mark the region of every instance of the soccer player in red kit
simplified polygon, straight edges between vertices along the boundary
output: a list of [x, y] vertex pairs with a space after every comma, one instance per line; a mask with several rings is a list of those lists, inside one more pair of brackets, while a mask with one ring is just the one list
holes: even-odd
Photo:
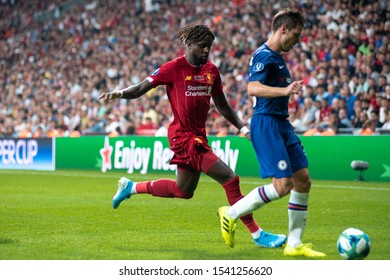
[[[215, 36], [208, 26], [202, 25], [187, 25], [179, 30], [176, 36], [187, 48], [186, 54], [164, 64], [143, 81], [138, 84], [130, 86], [124, 89], [100, 94], [99, 100], [107, 100], [119, 98], [130, 99], [138, 98], [153, 88], [165, 84], [174, 118], [168, 129], [168, 136], [170, 147], [174, 154], [170, 162], [177, 165], [177, 180], [165, 179], [142, 182], [133, 182], [127, 178], [123, 177], [118, 181], [118, 189], [113, 199], [113, 209], [118, 208], [121, 202], [133, 195], [145, 193], [161, 197], [188, 199], [192, 198], [202, 172], [206, 174], [221, 184], [225, 190], [228, 201], [231, 205], [243, 197], [240, 189], [239, 178], [210, 148], [206, 135], [205, 125], [210, 107], [211, 98], [222, 115], [250, 139], [248, 128], [243, 124], [227, 101], [224, 93], [219, 71], [215, 65], [207, 59]], [[240, 218], [250, 232], [256, 244], [262, 246], [269, 243], [269, 239], [282, 239], [287, 237], [263, 232], [254, 219], [251, 212]], [[234, 247], [234, 242], [226, 242], [229, 246]]]

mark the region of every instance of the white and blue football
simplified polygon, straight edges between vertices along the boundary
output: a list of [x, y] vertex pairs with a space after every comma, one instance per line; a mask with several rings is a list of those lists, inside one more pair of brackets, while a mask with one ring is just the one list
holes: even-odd
[[366, 233], [359, 229], [353, 228], [348, 228], [342, 232], [337, 241], [337, 247], [340, 254], [344, 259], [351, 260], [361, 260], [368, 256], [371, 246], [369, 237]]

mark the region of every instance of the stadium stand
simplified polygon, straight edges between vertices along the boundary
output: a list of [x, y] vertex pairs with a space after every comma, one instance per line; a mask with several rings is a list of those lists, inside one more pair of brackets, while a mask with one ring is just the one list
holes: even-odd
[[[390, 21], [390, 1], [348, 0], [319, 1], [311, 0], [294, 1], [214, 0], [208, 1], [162, 0], [158, 1], [144, 0], [115, 1], [111, 0], [79, 1], [1, 0], [0, 5], [0, 137], [48, 137], [105, 134], [113, 136], [129, 134], [152, 135], [171, 114], [164, 88], [158, 88], [141, 99], [129, 101], [121, 100], [105, 105], [97, 101], [99, 92], [111, 90], [139, 82], [164, 62], [182, 54], [184, 50], [174, 39], [177, 31], [182, 25], [195, 22], [211, 25], [217, 38], [209, 58], [219, 67], [228, 99], [244, 121], [250, 124], [252, 101], [246, 94], [247, 66], [253, 51], [266, 40], [272, 15], [287, 4], [302, 10], [307, 19], [307, 27], [302, 35], [301, 43], [285, 56], [293, 79], [303, 79], [305, 84], [304, 90], [290, 101], [291, 122], [296, 124], [297, 133], [303, 133], [308, 130], [326, 131], [332, 127], [334, 134], [360, 134], [364, 125], [364, 119], [376, 123], [374, 134], [390, 133], [390, 45], [389, 41]], [[212, 106], [207, 124], [207, 132], [212, 135], [237, 134], [236, 129], [225, 122]], [[327, 99], [329, 113], [321, 114], [322, 99]], [[302, 123], [307, 117], [311, 118], [310, 122]], [[344, 121], [340, 121], [341, 110]], [[303, 102], [309, 98], [312, 102]]]

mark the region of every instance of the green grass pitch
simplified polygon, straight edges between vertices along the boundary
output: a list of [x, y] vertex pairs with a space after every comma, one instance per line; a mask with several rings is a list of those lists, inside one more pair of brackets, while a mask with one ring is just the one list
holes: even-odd
[[[281, 260], [292, 259], [283, 256], [282, 248], [268, 249], [256, 247], [243, 224], [239, 221], [236, 236], [236, 245], [233, 249], [226, 246], [220, 236], [219, 223], [216, 212], [219, 207], [227, 203], [223, 189], [217, 183], [206, 176], [202, 176], [198, 187], [193, 198], [189, 200], [172, 199], [153, 197], [149, 195], [137, 195], [126, 201], [116, 210], [111, 209], [111, 200], [116, 190], [116, 182], [119, 177], [126, 175], [116, 172], [103, 174], [99, 172], [66, 170], [53, 172], [0, 170], [0, 260]], [[339, 181], [314, 181], [310, 197], [309, 214], [303, 241], [315, 244], [315, 249], [326, 252], [328, 260], [341, 260], [336, 247], [336, 241], [340, 233], [348, 227], [355, 227], [363, 230], [371, 237], [371, 251], [366, 260], [390, 260], [390, 183]], [[262, 208], [254, 213], [257, 220], [266, 231], [287, 234], [287, 196]], [[268, 182], [255, 178], [241, 177], [242, 192], [245, 194], [260, 184]], [[128, 176], [135, 181], [143, 181], [158, 178], [162, 175], [151, 174], [145, 175], [133, 174]], [[163, 175], [168, 179], [175, 176]]]

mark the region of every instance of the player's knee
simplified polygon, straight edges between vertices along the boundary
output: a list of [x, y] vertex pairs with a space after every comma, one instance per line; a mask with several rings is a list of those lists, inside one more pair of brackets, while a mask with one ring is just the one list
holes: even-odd
[[298, 178], [295, 178], [294, 181], [294, 190], [298, 192], [304, 193], [308, 193], [310, 191], [311, 185], [311, 180], [310, 176], [302, 176]]
[[295, 189], [299, 192], [308, 193], [310, 191], [311, 185], [311, 180], [312, 179], [308, 178], [305, 180], [297, 183]]
[[180, 195], [180, 198], [185, 199], [191, 199], [193, 196], [193, 194], [188, 194], [184, 193], [181, 197]]
[[178, 198], [185, 199], [191, 199], [193, 196], [193, 194], [188, 194], [184, 193], [179, 196], [177, 196]]
[[308, 193], [310, 191], [311, 185], [311, 179], [308, 171], [307, 168], [306, 168], [299, 171], [294, 174], [294, 190], [296, 190], [298, 192]]
[[175, 196], [176, 198], [187, 199], [191, 199], [193, 197], [193, 193], [187, 194], [189, 193], [186, 193], [180, 189], [178, 187], [175, 192]]
[[290, 194], [291, 190], [293, 189], [293, 185], [286, 185], [279, 191], [278, 192], [279, 196], [282, 197], [286, 196], [286, 195]]
[[278, 196], [283, 197], [289, 194], [290, 194], [291, 190], [293, 189], [294, 185], [292, 180], [290, 180], [284, 181], [286, 180], [278, 182], [274, 185], [276, 192], [280, 195]]

